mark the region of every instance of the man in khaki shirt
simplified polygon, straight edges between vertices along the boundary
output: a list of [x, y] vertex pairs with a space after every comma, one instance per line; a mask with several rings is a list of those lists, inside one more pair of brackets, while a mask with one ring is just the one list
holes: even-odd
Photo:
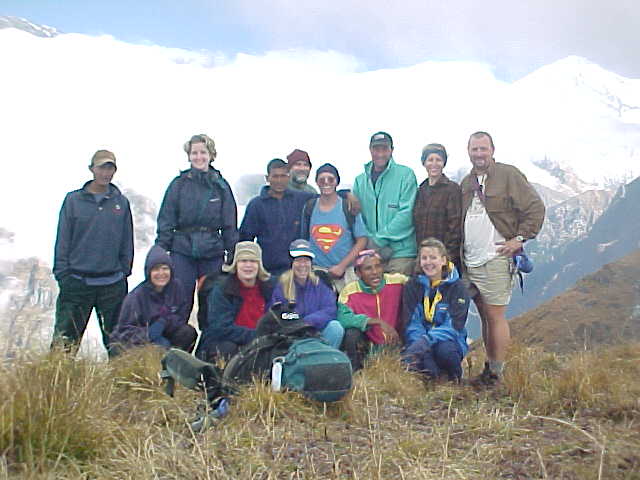
[[523, 174], [515, 167], [495, 161], [493, 157], [495, 149], [491, 136], [485, 132], [477, 132], [471, 135], [468, 144], [468, 152], [473, 169], [462, 181], [463, 238], [462, 255], [466, 278], [470, 286], [470, 292], [481, 316], [483, 340], [487, 358], [484, 370], [474, 383], [492, 385], [498, 383], [503, 371], [505, 356], [510, 340], [509, 325], [505, 317], [506, 309], [510, 301], [513, 282], [513, 256], [522, 250], [524, 243], [537, 235], [542, 226], [545, 210], [542, 200]]

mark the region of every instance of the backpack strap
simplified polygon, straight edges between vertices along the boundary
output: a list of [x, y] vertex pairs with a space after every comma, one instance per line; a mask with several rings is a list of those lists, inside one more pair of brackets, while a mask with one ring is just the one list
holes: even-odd
[[308, 199], [305, 203], [303, 207], [302, 215], [301, 234], [302, 238], [309, 240], [310, 238], [310, 228], [311, 216], [317, 202], [318, 197], [313, 197]]
[[354, 231], [355, 217], [349, 210], [348, 205], [346, 198], [342, 198], [342, 207], [343, 213], [347, 222], [352, 238], [355, 244], [356, 238]]

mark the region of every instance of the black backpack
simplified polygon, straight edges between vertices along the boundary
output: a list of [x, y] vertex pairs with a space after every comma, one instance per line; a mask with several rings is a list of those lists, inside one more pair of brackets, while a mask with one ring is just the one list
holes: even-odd
[[252, 377], [265, 378], [270, 372], [275, 358], [286, 355], [294, 341], [305, 338], [311, 338], [319, 336], [315, 328], [305, 323], [294, 310], [295, 304], [291, 303], [287, 305], [276, 304], [260, 319], [256, 328], [256, 338], [241, 348], [239, 352], [232, 357], [225, 367], [222, 378], [225, 383], [234, 384], [239, 384], [251, 381]]

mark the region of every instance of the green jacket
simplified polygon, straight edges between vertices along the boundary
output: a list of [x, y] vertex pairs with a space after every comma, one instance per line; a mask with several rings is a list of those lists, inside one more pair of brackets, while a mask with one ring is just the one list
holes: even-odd
[[357, 176], [353, 188], [353, 193], [360, 199], [363, 218], [371, 239], [380, 247], [390, 246], [393, 252], [392, 258], [416, 257], [416, 243], [412, 212], [417, 192], [417, 181], [413, 170], [408, 167], [397, 164], [392, 157], [385, 170], [379, 176], [374, 187], [370, 178], [373, 162], [366, 163], [364, 172]]

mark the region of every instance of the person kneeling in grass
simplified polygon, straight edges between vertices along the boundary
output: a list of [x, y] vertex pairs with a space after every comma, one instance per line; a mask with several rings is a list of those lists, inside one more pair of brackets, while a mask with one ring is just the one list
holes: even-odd
[[165, 348], [175, 347], [190, 352], [192, 351], [197, 337], [197, 331], [188, 324], [190, 301], [180, 281], [173, 276], [173, 264], [169, 255], [160, 245], [154, 245], [148, 253], [145, 263], [145, 281], [141, 283], [125, 297], [120, 314], [118, 323], [112, 335], [110, 349], [112, 355], [132, 347], [153, 344]]
[[373, 349], [378, 349], [387, 344], [395, 345], [401, 342], [400, 320], [403, 286], [408, 279], [405, 275], [397, 273], [384, 273], [382, 259], [375, 250], [363, 250], [357, 256], [355, 262], [355, 270], [359, 280], [347, 284], [340, 293], [338, 305], [338, 320], [345, 329], [345, 334], [342, 349], [349, 357], [354, 371], [362, 369], [365, 354]]
[[291, 269], [282, 274], [274, 290], [270, 305], [278, 303], [295, 303], [295, 310], [300, 316], [304, 322], [314, 327], [330, 345], [338, 349], [343, 341], [344, 330], [342, 326], [336, 319], [337, 306], [333, 291], [313, 272], [312, 263], [315, 256], [308, 241], [303, 239], [297, 239], [290, 244], [289, 251], [292, 262]]
[[419, 247], [416, 272], [405, 286], [403, 294], [403, 320], [406, 346], [402, 358], [410, 370], [422, 373], [431, 380], [445, 374], [452, 381], [459, 381], [462, 376], [461, 362], [468, 350], [466, 324], [469, 306], [469, 295], [461, 280], [453, 263], [449, 261], [445, 245], [440, 241], [432, 237], [422, 241]]

